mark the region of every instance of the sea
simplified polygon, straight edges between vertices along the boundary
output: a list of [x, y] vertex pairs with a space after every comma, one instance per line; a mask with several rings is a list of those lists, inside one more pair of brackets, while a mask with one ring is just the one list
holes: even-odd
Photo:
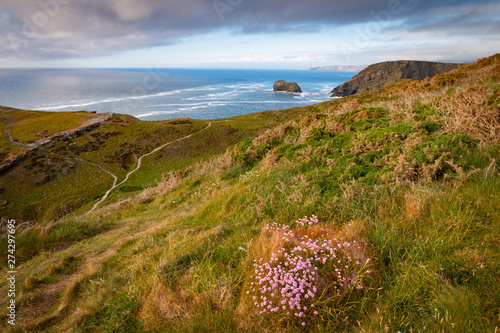
[[[140, 68], [142, 69], [0, 69], [0, 105], [29, 110], [58, 111], [88, 111], [122, 113], [131, 115], [145, 121], [165, 120], [186, 117], [194, 119], [218, 119], [268, 110], [276, 110], [308, 105], [330, 100], [329, 93], [333, 88], [350, 79], [356, 72], [276, 69], [176, 69]], [[304, 92], [300, 94], [280, 93], [273, 92], [273, 83], [278, 80], [296, 81]]]

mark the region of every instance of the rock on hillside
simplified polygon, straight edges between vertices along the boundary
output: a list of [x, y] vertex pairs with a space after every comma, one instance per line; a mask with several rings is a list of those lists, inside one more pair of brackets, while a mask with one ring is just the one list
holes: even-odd
[[392, 61], [377, 63], [369, 66], [355, 76], [350, 80], [337, 87], [332, 90], [331, 97], [342, 97], [377, 89], [381, 88], [391, 83], [404, 79], [409, 79], [420, 80], [450, 71], [457, 68], [462, 64], [450, 63], [443, 63], [422, 61], [399, 60], [401, 61]]
[[275, 82], [273, 89], [274, 92], [283, 92], [296, 93], [300, 93], [302, 92], [300, 87], [299, 86], [296, 82], [287, 82], [283, 80], [280, 80]]

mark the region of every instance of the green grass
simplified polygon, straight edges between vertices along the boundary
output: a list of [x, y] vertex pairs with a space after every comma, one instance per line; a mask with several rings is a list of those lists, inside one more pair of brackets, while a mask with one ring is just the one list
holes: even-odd
[[16, 141], [25, 143], [29, 143], [62, 131], [73, 129], [79, 125], [85, 120], [93, 117], [96, 115], [88, 112], [52, 112], [30, 111], [16, 111], [7, 113], [8, 116], [14, 124], [11, 128], [11, 136]]
[[[440, 98], [454, 98], [470, 86], [485, 84], [486, 91], [494, 91], [497, 81], [493, 79], [483, 80], [475, 71], [485, 67], [488, 78], [497, 73], [500, 59], [496, 57], [466, 68], [468, 75], [453, 74], [420, 82], [399, 82], [379, 91], [293, 110], [249, 115], [213, 123], [211, 128], [144, 160], [145, 167], [114, 193], [106, 204], [85, 218], [65, 217], [45, 227], [41, 225], [17, 236], [19, 281], [23, 292], [18, 299], [19, 330], [32, 331], [119, 332], [307, 332], [313, 330], [319, 332], [494, 332], [500, 330], [500, 173], [495, 161], [500, 161], [500, 145], [492, 140], [487, 127], [481, 132], [460, 131], [450, 125], [452, 120], [439, 102]], [[365, 289], [325, 304], [320, 316], [308, 320], [305, 329], [295, 321], [260, 315], [247, 306], [246, 285], [250, 279], [253, 261], [267, 249], [258, 249], [264, 225], [273, 222], [291, 224], [295, 219], [316, 214], [325, 230], [366, 241], [365, 251], [371, 265]], [[175, 127], [164, 123], [150, 123], [150, 133], [142, 123], [121, 123], [117, 119], [101, 128], [102, 133], [121, 132], [102, 143], [102, 151], [81, 153], [85, 158], [100, 159], [109, 153], [107, 143], [115, 150], [118, 138], [137, 139], [148, 149], [158, 143], [154, 134]], [[183, 131], [199, 129], [208, 122], [187, 123]], [[76, 143], [83, 146], [96, 137], [84, 137]], [[0, 281], [0, 293], [7, 293], [7, 283]], [[119, 164], [109, 163], [109, 169], [118, 170]], [[158, 180], [163, 180], [144, 190], [139, 189]], [[454, 90], [441, 86], [444, 79]]]
[[[102, 221], [77, 219], [73, 218], [68, 218], [62, 223], [52, 225], [43, 230], [37, 228], [29, 230], [16, 240], [16, 263], [22, 263], [34, 257], [42, 254], [46, 251], [56, 249], [63, 249], [81, 241], [92, 238], [101, 233], [110, 230], [115, 223], [111, 221]], [[2, 237], [0, 244], [3, 254], [7, 257], [7, 239]]]
[[[4, 192], [0, 195], [9, 201], [8, 205], [2, 208], [2, 214], [19, 220], [40, 222], [45, 221], [51, 221], [61, 217], [92, 200], [96, 199], [112, 185], [113, 181], [111, 177], [99, 170], [96, 166], [76, 160], [63, 159], [58, 156], [39, 153], [35, 153], [0, 177], [0, 186], [4, 188]], [[45, 183], [44, 179], [51, 179]]]
[[4, 130], [6, 125], [4, 121], [0, 118], [0, 162], [2, 162], [7, 159], [11, 152], [20, 149], [20, 145], [17, 149], [16, 146], [9, 142], [4, 134]]
[[[440, 329], [451, 330], [453, 325], [459, 331], [493, 331], [498, 324], [498, 287], [499, 253], [495, 244], [498, 240], [498, 213], [499, 179], [492, 180], [478, 180], [457, 188], [446, 189], [436, 188], [420, 188], [408, 191], [403, 191], [390, 200], [407, 201], [410, 193], [418, 198], [418, 206], [413, 208], [420, 209], [422, 216], [418, 216], [412, 221], [408, 219], [408, 212], [394, 212], [394, 202], [381, 203], [379, 215], [384, 215], [370, 223], [366, 233], [378, 254], [380, 265], [381, 284], [383, 288], [376, 304], [381, 313], [380, 322], [391, 330], [405, 330], [409, 327], [420, 330], [439, 331]], [[393, 216], [386, 215], [389, 210], [393, 212]]]

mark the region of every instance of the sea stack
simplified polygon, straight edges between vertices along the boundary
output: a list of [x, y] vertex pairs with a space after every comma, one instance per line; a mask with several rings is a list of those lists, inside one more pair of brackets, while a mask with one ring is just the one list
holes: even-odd
[[297, 83], [295, 82], [287, 82], [283, 80], [280, 80], [275, 82], [273, 89], [274, 92], [279, 92], [298, 93], [302, 93], [301, 89]]

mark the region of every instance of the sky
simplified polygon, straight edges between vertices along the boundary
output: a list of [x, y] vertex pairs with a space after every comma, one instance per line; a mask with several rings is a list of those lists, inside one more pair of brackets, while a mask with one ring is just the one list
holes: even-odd
[[0, 67], [88, 67], [99, 68], [128, 67], [261, 68], [303, 68], [334, 65], [366, 65], [382, 61], [407, 59], [435, 61], [468, 62], [500, 52], [500, 0], [245, 0], [0, 0]]

